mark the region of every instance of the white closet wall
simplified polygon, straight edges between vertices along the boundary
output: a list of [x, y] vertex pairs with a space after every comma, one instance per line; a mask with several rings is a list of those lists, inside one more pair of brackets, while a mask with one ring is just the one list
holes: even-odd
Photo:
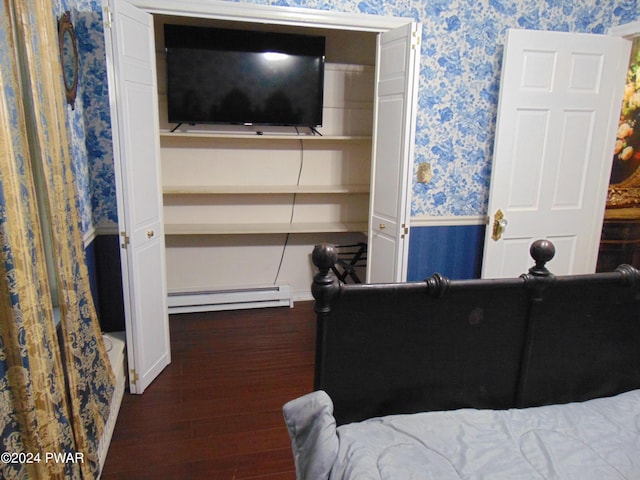
[[[309, 299], [313, 272], [310, 255], [314, 245], [323, 241], [340, 244], [365, 241], [369, 211], [374, 85], [375, 33], [278, 27], [282, 30], [326, 35], [327, 44], [322, 136], [313, 136], [305, 129], [262, 127], [263, 135], [256, 135], [257, 127], [199, 125], [195, 126], [183, 125], [174, 133], [166, 120], [165, 64], [162, 31], [162, 23], [193, 23], [194, 19], [156, 17], [156, 34], [161, 153], [168, 286], [169, 294], [254, 289], [277, 285], [288, 285], [290, 298]], [[212, 25], [211, 21], [198, 19], [198, 25]]]

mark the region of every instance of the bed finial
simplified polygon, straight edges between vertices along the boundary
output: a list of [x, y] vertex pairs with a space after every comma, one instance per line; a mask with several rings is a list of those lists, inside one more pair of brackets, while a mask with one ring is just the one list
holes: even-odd
[[432, 275], [424, 280], [428, 287], [427, 292], [434, 297], [441, 298], [449, 288], [450, 283], [450, 279], [436, 272]]
[[311, 290], [316, 303], [315, 309], [317, 313], [330, 311], [330, 301], [338, 287], [337, 279], [330, 273], [330, 269], [337, 262], [338, 258], [337, 251], [334, 245], [322, 243], [315, 246], [312, 255], [313, 264], [320, 270], [314, 275]]
[[529, 269], [529, 273], [536, 276], [549, 276], [553, 274], [546, 268], [546, 263], [550, 261], [555, 255], [555, 247], [551, 241], [545, 239], [541, 239], [534, 242], [533, 243], [530, 248], [530, 253], [535, 262], [535, 265]]
[[630, 265], [626, 264], [621, 264], [614, 270], [621, 275], [622, 284], [627, 285], [633, 287], [637, 287], [640, 283], [640, 271]]

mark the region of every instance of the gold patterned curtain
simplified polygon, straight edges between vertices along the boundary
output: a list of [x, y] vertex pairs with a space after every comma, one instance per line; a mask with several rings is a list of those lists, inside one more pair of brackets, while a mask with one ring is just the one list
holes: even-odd
[[[98, 444], [108, 416], [114, 381], [102, 340], [90, 291], [79, 217], [76, 186], [68, 141], [56, 26], [51, 0], [3, 0], [0, 13], [0, 88], [3, 93], [0, 108], [0, 365], [1, 454], [7, 455], [0, 464], [0, 478], [21, 479], [94, 478], [99, 474]], [[46, 268], [40, 219], [43, 215], [49, 218], [55, 261], [55, 274], [60, 294], [60, 327], [56, 330]], [[42, 165], [46, 212], [39, 211], [32, 170], [33, 165]], [[66, 461], [56, 462], [46, 455], [63, 455]]]

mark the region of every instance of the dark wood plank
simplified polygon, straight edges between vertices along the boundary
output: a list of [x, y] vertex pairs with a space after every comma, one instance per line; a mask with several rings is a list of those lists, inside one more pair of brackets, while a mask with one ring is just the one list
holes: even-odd
[[247, 479], [282, 480], [295, 478], [293, 459], [281, 409], [285, 402], [310, 391], [313, 386], [315, 335], [315, 319], [312, 302], [299, 302], [293, 307], [175, 315], [170, 317], [172, 363], [142, 395], [125, 394], [101, 479], [107, 480], [136, 479]]

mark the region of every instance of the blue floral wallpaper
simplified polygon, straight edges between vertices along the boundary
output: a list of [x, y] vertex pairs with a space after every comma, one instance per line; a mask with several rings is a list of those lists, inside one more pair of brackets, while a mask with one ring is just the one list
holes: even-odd
[[[426, 162], [432, 167], [433, 179], [427, 184], [413, 184], [412, 215], [457, 216], [486, 214], [503, 42], [508, 28], [585, 32], [599, 34], [605, 33], [608, 27], [631, 22], [640, 19], [640, 6], [636, 0], [423, 0], [275, 0], [246, 2], [367, 14], [409, 17], [423, 24], [422, 54], [414, 167]], [[83, 225], [86, 231], [93, 226], [116, 224], [117, 218], [103, 34], [100, 2], [93, 0], [57, 0], [57, 13], [70, 9], [77, 30], [81, 59], [79, 98], [75, 110], [69, 109], [69, 120], [73, 128], [73, 148], [82, 196]]]
[[87, 234], [97, 227], [104, 226], [108, 228], [117, 225], [117, 212], [107, 77], [101, 2], [97, 0], [56, 0], [53, 5], [56, 19], [65, 11], [70, 11], [77, 39], [79, 55], [78, 94], [74, 107], [67, 107], [67, 118], [70, 126], [72, 151], [78, 184], [83, 232]]
[[639, 9], [637, 1], [580, 1], [548, 0], [530, 1], [486, 0], [472, 4], [461, 1], [437, 1], [428, 3], [420, 18], [423, 25], [422, 67], [415, 163], [430, 162], [434, 177], [429, 184], [413, 184], [412, 215], [486, 215], [500, 76], [504, 40], [507, 28], [604, 33], [608, 27], [629, 22], [638, 18]]

